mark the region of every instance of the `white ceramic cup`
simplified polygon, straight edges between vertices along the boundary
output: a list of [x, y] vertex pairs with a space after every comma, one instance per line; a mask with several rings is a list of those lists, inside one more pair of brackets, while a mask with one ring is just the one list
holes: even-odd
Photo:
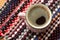
[[[48, 26], [51, 21], [52, 17], [52, 14], [49, 8], [46, 6], [42, 4], [35, 4], [31, 6], [27, 11], [26, 16], [26, 20], [27, 22], [30, 26], [31, 27], [35, 29], [42, 29]], [[44, 16], [46, 20], [44, 24], [40, 25], [36, 24], [37, 17], [38, 18], [42, 16]]]

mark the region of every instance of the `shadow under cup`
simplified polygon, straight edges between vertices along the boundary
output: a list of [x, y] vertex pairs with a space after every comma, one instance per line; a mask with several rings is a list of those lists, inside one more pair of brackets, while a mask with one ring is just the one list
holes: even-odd
[[26, 19], [27, 23], [31, 26], [30, 27], [37, 29], [42, 29], [46, 27], [48, 27], [46, 26], [50, 23], [52, 16], [51, 12], [48, 7], [42, 4], [34, 4], [36, 5], [32, 5], [28, 10], [26, 14]]

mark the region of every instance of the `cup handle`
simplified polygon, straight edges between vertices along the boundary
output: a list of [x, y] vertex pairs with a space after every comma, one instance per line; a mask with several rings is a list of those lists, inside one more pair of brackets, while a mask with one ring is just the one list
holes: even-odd
[[21, 12], [17, 15], [20, 17], [24, 19], [25, 19], [25, 13], [23, 12]]

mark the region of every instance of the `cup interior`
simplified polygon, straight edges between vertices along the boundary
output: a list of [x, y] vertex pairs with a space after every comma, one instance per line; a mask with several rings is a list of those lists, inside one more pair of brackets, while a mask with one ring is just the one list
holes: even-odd
[[[50, 23], [51, 19], [51, 12], [48, 7], [42, 4], [34, 4], [36, 5], [32, 5], [28, 10], [26, 14], [26, 20], [29, 25], [34, 28], [40, 29], [44, 28]], [[38, 19], [40, 18], [40, 22], [39, 20], [38, 23], [42, 23], [41, 24], [37, 24], [37, 20]], [[43, 22], [44, 22], [44, 23], [43, 24]]]

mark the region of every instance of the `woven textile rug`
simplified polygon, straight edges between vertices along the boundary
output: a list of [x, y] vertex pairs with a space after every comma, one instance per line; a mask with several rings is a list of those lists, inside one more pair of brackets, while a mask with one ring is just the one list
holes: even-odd
[[[3, 4], [3, 5], [0, 4], [1, 5], [0, 12], [0, 36], [7, 38], [5, 39], [8, 40], [60, 40], [60, 0], [7, 0], [5, 3], [4, 0], [2, 0]], [[25, 22], [25, 18], [24, 20], [23, 17], [26, 13], [27, 10], [31, 5], [38, 4], [40, 3], [43, 4], [47, 6], [48, 6], [51, 11], [53, 15], [52, 16], [52, 20], [50, 24], [48, 25], [49, 27], [50, 28], [46, 29], [46, 32], [41, 32], [36, 34], [35, 32], [30, 32], [32, 31], [27, 28], [28, 27]], [[0, 1], [0, 3], [1, 3], [1, 2]], [[22, 16], [21, 17], [21, 15], [22, 15]]]

